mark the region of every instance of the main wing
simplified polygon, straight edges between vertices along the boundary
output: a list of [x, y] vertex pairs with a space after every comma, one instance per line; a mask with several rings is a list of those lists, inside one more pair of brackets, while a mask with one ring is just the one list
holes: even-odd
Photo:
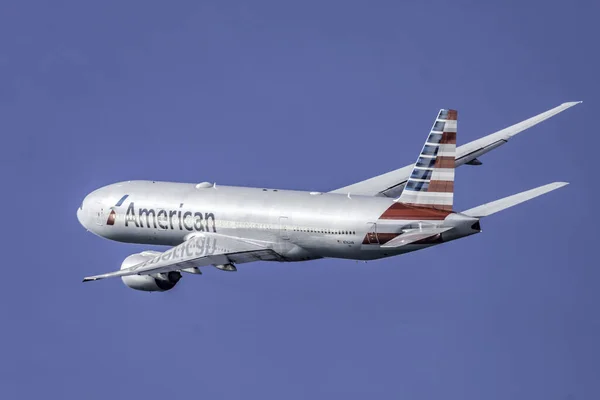
[[179, 245], [144, 262], [122, 270], [84, 278], [84, 282], [114, 277], [120, 277], [134, 275], [147, 275], [211, 265], [220, 265], [230, 263], [244, 263], [262, 260], [268, 261], [275, 260], [282, 260], [281, 256], [270, 248], [268, 243], [252, 242], [228, 236], [211, 233], [197, 234]]
[[[478, 158], [484, 154], [498, 147], [507, 142], [510, 138], [523, 131], [563, 111], [582, 102], [567, 102], [545, 112], [506, 128], [461, 146], [456, 149], [455, 167], [469, 163], [477, 165], [480, 164]], [[358, 195], [381, 196], [396, 198], [401, 194], [415, 164], [411, 164], [402, 168], [344, 187], [331, 191], [331, 193], [350, 193]]]

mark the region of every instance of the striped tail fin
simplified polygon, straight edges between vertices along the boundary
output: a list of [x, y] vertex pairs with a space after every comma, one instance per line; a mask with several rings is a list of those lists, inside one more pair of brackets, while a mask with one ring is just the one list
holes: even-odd
[[454, 181], [457, 125], [457, 111], [453, 110], [442, 109], [439, 113], [404, 189], [400, 197], [394, 201], [420, 207], [430, 208], [448, 211], [452, 211], [453, 203]]

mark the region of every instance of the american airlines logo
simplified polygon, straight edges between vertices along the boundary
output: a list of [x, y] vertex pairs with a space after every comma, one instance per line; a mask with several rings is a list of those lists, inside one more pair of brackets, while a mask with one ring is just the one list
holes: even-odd
[[[130, 202], [126, 211], [124, 223], [126, 227], [133, 226], [140, 228], [150, 228], [166, 230], [182, 230], [204, 232], [217, 232], [215, 216], [213, 212], [200, 212], [183, 209], [183, 202], [177, 210], [167, 209], [141, 208], [136, 209], [134, 202]], [[115, 210], [111, 210], [107, 221], [107, 225], [114, 225], [117, 215]], [[120, 206], [129, 195], [125, 195], [116, 205], [116, 208]]]
[[[201, 236], [192, 237], [183, 244], [172, 248], [165, 252], [151, 259], [144, 262], [133, 268], [135, 270], [154, 264], [161, 262], [178, 262], [188, 260], [192, 258], [211, 256], [217, 252], [217, 238], [208, 238]], [[232, 251], [230, 249], [226, 251]]]

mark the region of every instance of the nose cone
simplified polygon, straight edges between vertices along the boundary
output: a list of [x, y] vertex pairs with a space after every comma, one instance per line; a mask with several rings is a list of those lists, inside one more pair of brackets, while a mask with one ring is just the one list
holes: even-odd
[[107, 220], [107, 213], [110, 213], [111, 206], [123, 195], [119, 189], [120, 183], [114, 185], [110, 185], [97, 189], [90, 193], [85, 197], [77, 211], [77, 218], [80, 224], [87, 230], [93, 233], [98, 234], [102, 232], [105, 224], [113, 225], [114, 221]]
[[79, 222], [86, 230], [90, 230], [90, 221], [92, 217], [94, 206], [93, 198], [95, 193], [91, 193], [86, 196], [77, 210], [77, 218]]
[[82, 218], [82, 206], [80, 206], [77, 210], [77, 218], [79, 222], [83, 227], [84, 225]]
[[87, 229], [86, 222], [85, 213], [86, 203], [86, 199], [84, 199], [84, 200], [77, 210], [77, 218], [79, 222], [83, 227]]

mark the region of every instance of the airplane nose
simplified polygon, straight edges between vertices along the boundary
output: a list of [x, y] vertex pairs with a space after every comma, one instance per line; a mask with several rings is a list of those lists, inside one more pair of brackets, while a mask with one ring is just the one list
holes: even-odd
[[86, 203], [87, 197], [86, 197], [78, 208], [77, 211], [77, 218], [79, 222], [83, 227], [87, 229], [86, 222], [85, 214], [86, 210]]

